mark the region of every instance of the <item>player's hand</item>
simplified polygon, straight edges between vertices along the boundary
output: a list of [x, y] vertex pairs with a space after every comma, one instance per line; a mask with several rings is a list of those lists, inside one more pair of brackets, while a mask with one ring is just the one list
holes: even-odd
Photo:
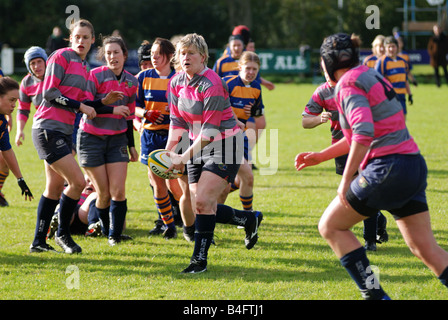
[[408, 97], [408, 102], [409, 100], [410, 105], [413, 105], [413, 96], [411, 93]]
[[351, 208], [351, 207], [346, 198], [346, 194], [350, 186], [351, 181], [344, 182], [346, 181], [343, 179], [342, 179], [339, 185], [337, 192], [339, 199], [343, 205], [347, 208]]
[[183, 173], [185, 169], [185, 164], [182, 159], [182, 155], [172, 152], [170, 152], [166, 155], [168, 155], [171, 161], [171, 165], [166, 171], [166, 173], [172, 172], [175, 173]]
[[245, 114], [247, 115], [245, 116], [251, 117], [251, 112], [253, 104], [254, 103], [250, 103], [246, 105], [245, 105], [243, 109]]
[[17, 146], [21, 146], [23, 144], [22, 140], [23, 142], [25, 138], [25, 136], [24, 132], [17, 132], [15, 140], [15, 142]]
[[321, 123], [325, 123], [329, 121], [331, 119], [332, 115], [332, 113], [330, 112], [322, 112], [321, 115]]
[[79, 110], [81, 112], [85, 114], [86, 114], [88, 119], [92, 119], [96, 117], [96, 112], [94, 108], [89, 106], [82, 103], [81, 104]]
[[317, 165], [322, 162], [320, 153], [312, 152], [305, 152], [298, 154], [295, 158], [295, 166], [297, 170], [298, 171], [299, 171], [307, 167]]
[[129, 148], [130, 160], [132, 162], [137, 162], [139, 158], [139, 156], [138, 152], [137, 152], [135, 147], [131, 147]]
[[32, 194], [23, 177], [17, 179], [18, 184], [22, 191], [22, 196], [25, 195], [25, 200], [29, 200], [30, 201], [34, 198]]
[[145, 110], [144, 113], [144, 118], [149, 122], [158, 124], [162, 122], [163, 120], [163, 115], [162, 115], [160, 110]]
[[130, 115], [130, 111], [128, 107], [123, 105], [119, 105], [121, 106], [115, 106], [113, 109], [113, 114], [121, 116], [125, 118], [129, 116]]
[[109, 105], [114, 103], [115, 102], [124, 98], [124, 93], [120, 91], [115, 91], [111, 90], [103, 99], [102, 97], [101, 101], [103, 104], [104, 105]]

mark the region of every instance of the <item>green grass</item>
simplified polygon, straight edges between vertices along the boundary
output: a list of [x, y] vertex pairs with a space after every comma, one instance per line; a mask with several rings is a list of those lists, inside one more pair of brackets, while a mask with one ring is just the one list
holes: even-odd
[[[292, 165], [297, 152], [322, 149], [330, 143], [329, 125], [310, 130], [301, 128], [301, 113], [316, 86], [309, 84], [278, 84], [275, 91], [263, 91], [268, 127], [259, 146], [266, 142], [271, 166], [278, 157], [278, 168], [268, 176], [261, 170], [255, 171], [255, 209], [263, 211], [265, 219], [261, 226], [259, 243], [250, 252], [244, 248], [244, 231], [228, 225], [217, 225], [215, 238], [217, 245], [210, 249], [208, 272], [197, 275], [183, 275], [179, 273], [188, 263], [193, 247], [180, 236], [168, 242], [160, 237], [148, 237], [148, 230], [152, 228], [156, 213], [144, 166], [139, 163], [130, 163], [127, 183], [128, 211], [126, 232], [135, 239], [112, 248], [104, 238], [88, 239], [78, 235], [74, 237], [83, 249], [83, 254], [71, 255], [48, 253], [31, 255], [28, 250], [34, 234], [37, 204], [45, 185], [44, 168], [33, 147], [28, 123], [25, 143], [21, 148], [13, 146], [25, 178], [35, 196], [35, 201], [26, 202], [21, 198], [20, 190], [12, 176], [7, 179], [3, 190], [11, 206], [7, 208], [0, 208], [0, 299], [121, 299], [182, 300], [186, 299], [237, 300], [310, 300], [361, 299], [358, 290], [317, 230], [317, 224], [322, 213], [335, 194], [340, 179], [334, 172], [334, 165], [331, 161], [298, 173]], [[438, 89], [433, 85], [421, 85], [413, 89], [414, 105], [408, 107], [408, 125], [428, 163], [429, 176], [427, 193], [435, 236], [443, 248], [448, 249], [448, 223], [446, 216], [448, 185], [447, 153], [448, 139], [446, 125], [448, 118], [446, 110], [448, 95], [446, 88]], [[372, 264], [378, 266], [382, 285], [393, 299], [443, 300], [448, 297], [448, 291], [427, 268], [408, 251], [391, 216], [387, 213], [390, 242], [378, 246], [378, 252], [368, 254]], [[71, 289], [73, 273], [65, 271], [75, 268], [79, 273], [79, 286]], [[227, 203], [236, 207], [241, 207], [236, 194], [231, 194]], [[352, 228], [362, 241], [362, 224]], [[268, 165], [264, 158], [258, 157], [260, 170]]]

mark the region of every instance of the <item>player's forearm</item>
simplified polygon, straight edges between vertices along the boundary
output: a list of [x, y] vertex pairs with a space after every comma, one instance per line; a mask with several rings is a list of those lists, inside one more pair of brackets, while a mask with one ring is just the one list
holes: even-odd
[[345, 137], [323, 150], [319, 152], [321, 155], [322, 162], [327, 161], [346, 154], [350, 152], [350, 147]]
[[16, 178], [21, 178], [22, 176], [21, 170], [20, 170], [18, 162], [14, 152], [12, 148], [6, 151], [2, 151], [3, 158], [4, 158], [9, 168]]
[[308, 129], [314, 128], [322, 123], [321, 120], [320, 116], [303, 116], [302, 119], [302, 124], [303, 128]]
[[355, 175], [359, 168], [361, 163], [365, 157], [367, 152], [368, 152], [370, 146], [367, 146], [362, 144], [355, 141], [353, 141], [350, 147], [350, 150], [346, 165], [344, 170], [343, 179], [347, 179], [347, 181], [350, 181], [354, 175]]

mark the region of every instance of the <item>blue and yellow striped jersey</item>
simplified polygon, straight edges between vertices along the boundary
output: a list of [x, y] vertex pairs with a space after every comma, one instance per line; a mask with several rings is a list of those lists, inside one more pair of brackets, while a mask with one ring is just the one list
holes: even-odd
[[407, 75], [409, 71], [409, 66], [407, 62], [402, 58], [398, 56], [394, 60], [386, 56], [382, 56], [377, 62], [375, 69], [387, 79], [392, 85], [397, 94], [406, 94], [407, 92], [406, 87]]
[[229, 55], [225, 55], [227, 56], [221, 56], [215, 63], [213, 69], [221, 78], [232, 75], [238, 75], [239, 72], [238, 61], [233, 58]]
[[370, 68], [375, 68], [376, 62], [377, 64], [378, 57], [376, 55], [372, 54], [371, 54], [364, 59], [362, 64], [368, 66]]
[[249, 84], [250, 85], [245, 85], [239, 75], [230, 76], [224, 77], [224, 81], [225, 81], [228, 87], [232, 109], [236, 115], [238, 119], [244, 123], [246, 123], [249, 117], [244, 111], [244, 106], [251, 104], [260, 108], [264, 111], [264, 106], [262, 100], [261, 87], [260, 83], [256, 80]]
[[136, 106], [148, 110], [160, 110], [164, 116], [164, 121], [160, 124], [151, 123], [145, 119], [143, 126], [145, 129], [152, 130], [168, 130], [170, 121], [167, 97], [167, 89], [171, 78], [175, 73], [174, 69], [169, 76], [161, 78], [158, 74], [155, 69], [148, 69], [138, 73], [138, 86], [136, 102]]

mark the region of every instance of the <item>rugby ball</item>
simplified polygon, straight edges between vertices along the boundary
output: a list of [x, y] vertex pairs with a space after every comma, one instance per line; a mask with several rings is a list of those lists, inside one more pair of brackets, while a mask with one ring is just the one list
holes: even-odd
[[175, 170], [171, 172], [165, 172], [171, 165], [171, 160], [169, 156], [170, 151], [165, 149], [158, 149], [151, 152], [148, 157], [148, 165], [150, 169], [154, 174], [163, 179], [174, 179], [178, 178], [182, 176], [181, 172]]

